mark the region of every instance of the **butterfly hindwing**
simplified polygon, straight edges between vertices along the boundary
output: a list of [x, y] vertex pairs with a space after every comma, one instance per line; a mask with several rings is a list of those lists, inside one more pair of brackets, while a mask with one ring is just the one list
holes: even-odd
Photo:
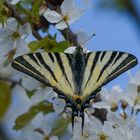
[[66, 103], [66, 106], [72, 108], [72, 127], [74, 127], [74, 120], [75, 116], [80, 116], [82, 119], [82, 131], [84, 126], [84, 109], [90, 106], [90, 99], [96, 96], [96, 94], [101, 88], [103, 86], [109, 82], [114, 79], [122, 73], [133, 67], [137, 64], [137, 60], [135, 56], [124, 52], [114, 51], [100, 51], [88, 53], [84, 53], [81, 47], [76, 49], [75, 54], [61, 53], [51, 53], [47, 52], [41, 53], [32, 53], [17, 57], [13, 60], [12, 65], [15, 69], [27, 74], [36, 79], [40, 81], [46, 85], [52, 87], [58, 93], [58, 97], [65, 99]]
[[71, 54], [59, 53], [49, 53], [46, 52], [42, 53], [33, 53], [17, 57], [12, 63], [12, 66], [16, 69], [25, 73], [40, 81], [49, 86], [53, 87], [53, 88], [58, 90], [63, 93], [64, 93], [68, 96], [70, 96], [74, 93], [75, 89], [74, 84], [70, 61], [71, 61]]
[[126, 52], [112, 51], [96, 51], [98, 52], [93, 52], [85, 54], [86, 60], [86, 65], [83, 77], [82, 85], [81, 90], [83, 98], [85, 98], [85, 99], [91, 95], [95, 91], [99, 89], [104, 85], [118, 76], [122, 73], [126, 71], [131, 68], [137, 64], [137, 60], [136, 57], [131, 54], [125, 53]]

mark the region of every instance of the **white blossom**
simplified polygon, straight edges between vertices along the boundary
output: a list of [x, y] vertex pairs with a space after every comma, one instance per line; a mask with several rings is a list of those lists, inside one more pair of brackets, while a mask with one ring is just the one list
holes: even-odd
[[23, 77], [21, 83], [25, 89], [29, 90], [27, 91], [32, 91], [32, 90], [41, 88], [40, 85], [40, 83], [38, 81], [33, 78], [28, 76], [29, 77], [25, 76], [27, 77]]
[[56, 23], [55, 27], [58, 29], [62, 30], [68, 27], [68, 24], [75, 22], [82, 14], [83, 13], [83, 9], [80, 8], [74, 5], [74, 1], [72, 0], [64, 0], [60, 8], [61, 8], [61, 13], [59, 13], [53, 10], [47, 9], [48, 10], [44, 13], [44, 17], [51, 23]]
[[[67, 50], [66, 48], [64, 52], [67, 53], [73, 54], [76, 50], [77, 47], [75, 46], [71, 46], [67, 48]], [[83, 51], [86, 52], [91, 52], [85, 48], [82, 47]]]
[[[81, 135], [81, 125], [80, 121], [75, 123], [75, 128], [77, 129], [74, 129], [73, 135], [71, 139], [72, 140], [102, 140], [100, 139], [109, 140], [113, 140], [115, 131], [112, 126], [110, 122], [108, 121], [107, 121], [103, 124], [102, 125], [101, 121], [92, 116], [88, 116], [88, 118], [85, 114], [85, 124], [84, 128], [83, 135]], [[70, 131], [70, 128], [69, 129]]]
[[66, 105], [65, 101], [63, 100], [65, 99], [55, 98], [53, 101], [53, 107], [55, 111], [56, 112], [60, 113], [63, 112]]
[[130, 83], [133, 84], [140, 85], [140, 71], [137, 72], [135, 76], [134, 77], [130, 71], [127, 72], [127, 73], [130, 80], [129, 84]]
[[55, 112], [60, 113], [63, 111], [66, 105], [65, 101], [63, 100], [65, 99], [62, 99], [58, 98], [56, 93], [54, 92], [52, 88], [48, 87], [45, 87], [47, 88], [37, 90], [33, 96], [31, 98], [32, 103], [35, 104], [39, 103], [40, 102], [45, 100], [51, 103], [52, 103], [53, 107]]
[[126, 101], [129, 105], [129, 106], [134, 108], [136, 111], [136, 109], [140, 109], [140, 92], [138, 90], [138, 86], [136, 84], [132, 83], [130, 84], [128, 84], [127, 88], [124, 92], [122, 96], [122, 99]]
[[48, 87], [45, 87], [47, 88], [37, 90], [33, 96], [31, 98], [32, 103], [35, 104], [36, 104], [44, 100], [46, 100], [52, 103], [53, 101], [53, 99], [56, 95], [52, 88]]
[[71, 46], [69, 47], [63, 52], [73, 54], [75, 52], [76, 48], [75, 46]]
[[93, 104], [93, 107], [98, 108], [104, 108], [108, 109], [108, 110], [117, 108], [118, 107], [118, 103], [120, 100], [122, 96], [121, 97], [122, 92], [122, 88], [121, 90], [120, 86], [117, 86], [117, 85], [113, 87], [112, 90], [108, 90], [104, 89], [101, 91], [101, 101]]
[[51, 135], [52, 128], [55, 126], [55, 123], [58, 117], [56, 114], [57, 113], [51, 113], [45, 116], [43, 114], [39, 113], [29, 124], [20, 130], [21, 132], [21, 136], [23, 139], [24, 140], [42, 140], [46, 138], [47, 140], [47, 138], [53, 140], [58, 140], [57, 136]]
[[121, 116], [118, 115], [114, 113], [108, 113], [107, 118], [107, 120], [111, 122], [112, 126], [116, 129], [116, 134], [118, 139], [121, 140], [137, 140], [137, 139], [140, 135], [139, 133], [137, 133], [140, 129], [137, 125], [137, 123], [136, 116], [130, 116], [126, 118], [128, 119], [125, 119]]
[[28, 37], [27, 36], [31, 34], [31, 31], [30, 26], [31, 25], [27, 24], [20, 26], [18, 26], [17, 21], [13, 18], [9, 18], [7, 21], [7, 25], [6, 23], [5, 27], [1, 27], [0, 30], [0, 45], [1, 43], [0, 50], [0, 64], [2, 64], [7, 58], [8, 57], [13, 53], [15, 53], [15, 56], [13, 57], [16, 57], [24, 53], [30, 52], [29, 51], [29, 50], [27, 46], [28, 45], [26, 41], [24, 40]]

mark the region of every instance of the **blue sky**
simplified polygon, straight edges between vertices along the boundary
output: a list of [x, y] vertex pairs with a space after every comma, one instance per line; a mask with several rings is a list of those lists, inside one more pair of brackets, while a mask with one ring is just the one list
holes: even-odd
[[[132, 18], [125, 13], [119, 13], [112, 10], [113, 11], [103, 10], [105, 11], [96, 8], [96, 3], [97, 3], [96, 0], [94, 4], [92, 1], [93, 7], [89, 8], [86, 9], [84, 15], [75, 23], [71, 26], [73, 31], [75, 32], [81, 29], [86, 30], [84, 31], [88, 33], [89, 37], [94, 33], [97, 35], [91, 39], [88, 43], [87, 48], [92, 51], [103, 50], [116, 50], [128, 52], [133, 54], [138, 58], [136, 59], [140, 60], [140, 42], [139, 38], [140, 36], [140, 32], [137, 27], [136, 24]], [[129, 78], [127, 74], [127, 73], [120, 75], [117, 79], [116, 79], [107, 85], [107, 87], [117, 84], [121, 85], [124, 89], [127, 86]], [[140, 68], [140, 67], [139, 63], [137, 66], [130, 70], [134, 76], [138, 70], [139, 72]]]

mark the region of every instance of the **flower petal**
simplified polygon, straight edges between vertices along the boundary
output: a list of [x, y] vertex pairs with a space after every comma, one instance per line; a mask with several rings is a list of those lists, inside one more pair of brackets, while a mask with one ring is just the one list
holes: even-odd
[[73, 54], [75, 51], [76, 47], [75, 46], [71, 46], [64, 51], [66, 53], [68, 53]]
[[31, 34], [32, 33], [31, 28], [29, 23], [25, 24], [24, 25], [20, 27], [20, 33], [22, 36], [25, 35], [26, 35], [26, 36]]
[[64, 15], [69, 12], [73, 12], [72, 11], [74, 8], [74, 1], [72, 0], [64, 0], [61, 6], [61, 10], [63, 15]]
[[45, 89], [41, 89], [36, 91], [35, 93], [31, 98], [32, 103], [35, 104], [36, 104], [44, 100], [50, 101], [54, 98], [55, 94], [54, 96], [55, 93], [54, 93], [52, 88], [46, 87]]
[[14, 18], [10, 18], [7, 20], [6, 29], [7, 31], [8, 29], [11, 33], [13, 30], [13, 32], [17, 30], [18, 25], [16, 19]]
[[22, 84], [27, 90], [31, 91], [38, 88], [39, 86], [40, 88], [40, 85], [38, 81], [30, 77], [26, 77], [22, 79]]
[[68, 13], [69, 20], [69, 23], [73, 23], [74, 22], [78, 19], [79, 19], [82, 14], [83, 14], [84, 10], [84, 9], [77, 7], [78, 8], [74, 8], [71, 12]]
[[20, 39], [18, 39], [16, 43], [16, 48], [17, 46], [16, 51], [14, 57], [15, 58], [19, 56], [24, 54], [29, 53], [29, 48], [26, 46], [28, 45], [24, 40]]
[[48, 10], [44, 13], [44, 17], [51, 23], [56, 23], [60, 22], [61, 19], [62, 21], [62, 16], [60, 14], [53, 10]]
[[64, 100], [63, 99], [55, 98], [53, 102], [53, 107], [55, 111], [56, 112], [61, 113], [63, 111], [66, 104]]
[[63, 29], [67, 28], [67, 24], [63, 21], [55, 25], [56, 28], [60, 30], [65, 30]]

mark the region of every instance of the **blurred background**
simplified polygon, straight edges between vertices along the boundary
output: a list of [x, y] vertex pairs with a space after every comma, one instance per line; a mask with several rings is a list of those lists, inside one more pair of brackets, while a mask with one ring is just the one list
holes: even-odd
[[[88, 50], [92, 51], [103, 50], [115, 50], [128, 52], [134, 54], [137, 58], [139, 62], [140, 60], [140, 0], [96, 0], [92, 1], [84, 0], [77, 0], [76, 3], [80, 6], [86, 7], [85, 8], [85, 12], [83, 16], [76, 22], [70, 26], [72, 30], [72, 31], [77, 32], [81, 31], [86, 33], [88, 39], [93, 33], [97, 34], [93, 38], [89, 40], [86, 46]], [[27, 108], [29, 104], [25, 104], [24, 99], [24, 95], [16, 93], [13, 91], [11, 92], [8, 88], [8, 87], [7, 87], [0, 89], [0, 106], [4, 104], [2, 103], [3, 97], [1, 97], [3, 91], [7, 93], [6, 99], [4, 100], [5, 102], [5, 106], [2, 113], [1, 112], [2, 120], [2, 126], [4, 127], [0, 127], [0, 135], [3, 135], [1, 140], [7, 140], [7, 133], [12, 138], [15, 140], [17, 135], [19, 135], [18, 131], [17, 133], [12, 131], [12, 126], [14, 122], [14, 114], [13, 109], [16, 113], [16, 110], [14, 110], [15, 106], [20, 106], [19, 109], [23, 110]], [[110, 88], [114, 85], [119, 85], [124, 89], [125, 89], [129, 81], [131, 80], [129, 74], [126, 72], [110, 83], [104, 88]], [[140, 69], [140, 65], [139, 64], [128, 73], [131, 73], [133, 77], [139, 70]], [[56, 31], [52, 27], [52, 33]], [[0, 87], [5, 86], [0, 83]]]

